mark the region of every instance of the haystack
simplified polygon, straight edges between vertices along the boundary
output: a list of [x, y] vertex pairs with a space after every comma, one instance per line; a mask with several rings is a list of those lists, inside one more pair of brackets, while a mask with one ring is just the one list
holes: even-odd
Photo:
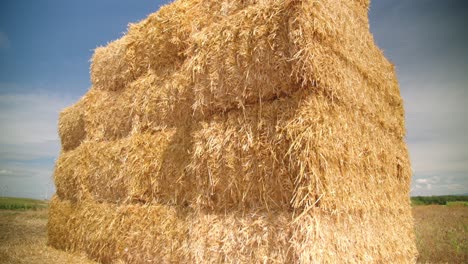
[[355, 263], [369, 262], [390, 263], [415, 262], [416, 253], [409, 196], [411, 170], [405, 142], [404, 112], [394, 68], [375, 44], [369, 29], [367, 0], [319, 0], [315, 1], [259, 0], [238, 1], [176, 0], [137, 24], [132, 24], [124, 37], [96, 50], [92, 59], [91, 76], [93, 86], [79, 102], [63, 111], [59, 123], [62, 151], [57, 162], [54, 176], [57, 192], [51, 203], [49, 226], [49, 244], [60, 249], [86, 252], [90, 258], [106, 263], [122, 261], [129, 263]]

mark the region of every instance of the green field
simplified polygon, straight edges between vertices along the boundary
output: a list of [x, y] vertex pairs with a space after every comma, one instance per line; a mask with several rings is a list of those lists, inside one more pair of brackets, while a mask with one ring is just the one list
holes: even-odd
[[446, 205], [455, 204], [459, 205], [461, 204], [468, 205], [468, 196], [464, 195], [446, 195], [442, 196], [417, 196], [411, 197], [412, 206], [413, 205]]
[[48, 204], [47, 201], [24, 198], [4, 197], [0, 197], [0, 209], [7, 210], [31, 210], [42, 209], [47, 208]]

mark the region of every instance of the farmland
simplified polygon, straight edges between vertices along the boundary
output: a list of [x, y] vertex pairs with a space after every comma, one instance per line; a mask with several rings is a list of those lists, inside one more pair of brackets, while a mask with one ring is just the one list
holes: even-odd
[[418, 260], [422, 263], [466, 263], [468, 260], [468, 206], [461, 204], [453, 204], [449, 203], [448, 205], [426, 205], [413, 207], [413, 213], [415, 220], [415, 230], [417, 239], [416, 241], [418, 249], [420, 255]]
[[35, 210], [39, 209], [43, 209], [47, 208], [47, 201], [38, 200], [25, 198], [2, 197], [1, 197], [0, 198], [0, 209], [7, 210], [27, 210], [31, 209]]
[[93, 263], [86, 259], [86, 257], [66, 253], [46, 246], [46, 242], [47, 238], [46, 231], [47, 218], [48, 214], [47, 203], [40, 201], [30, 199], [0, 198], [0, 208], [7, 208], [15, 210], [0, 210], [0, 263]]
[[[66, 253], [46, 246], [46, 227], [48, 210], [44, 201], [4, 198], [0, 198], [0, 208], [12, 208], [16, 210], [0, 210], [0, 263], [95, 263], [87, 260], [85, 256]], [[465, 263], [468, 259], [468, 207], [462, 202], [450, 202], [446, 205], [428, 205], [414, 206], [413, 211], [418, 250], [420, 254], [418, 262], [423, 263]]]

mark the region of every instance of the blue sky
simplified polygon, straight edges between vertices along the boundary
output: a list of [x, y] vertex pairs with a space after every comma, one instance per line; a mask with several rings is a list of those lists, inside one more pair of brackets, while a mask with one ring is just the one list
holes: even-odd
[[[122, 36], [130, 22], [137, 22], [169, 1], [94, 0], [74, 1], [52, 0], [2, 0], [0, 6], [0, 196], [15, 196], [41, 198], [49, 197], [53, 192], [52, 174], [54, 163], [60, 148], [57, 132], [58, 111], [74, 102], [85, 93], [90, 86], [89, 73], [89, 60], [94, 49]], [[407, 137], [414, 173], [412, 195], [430, 195], [468, 193], [468, 142], [467, 138], [468, 94], [468, 54], [467, 50], [468, 2], [463, 0], [373, 0], [370, 12], [371, 29], [379, 46], [396, 66], [407, 113]]]

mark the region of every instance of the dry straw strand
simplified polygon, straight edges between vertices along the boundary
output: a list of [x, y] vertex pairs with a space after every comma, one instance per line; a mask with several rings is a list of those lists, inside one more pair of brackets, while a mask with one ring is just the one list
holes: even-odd
[[63, 148], [56, 163], [54, 175], [57, 192], [51, 202], [48, 230], [49, 244], [60, 249], [84, 252], [91, 258], [104, 263], [372, 263], [414, 263], [417, 257], [409, 197], [411, 169], [405, 141], [404, 109], [394, 68], [375, 44], [369, 29], [368, 15], [369, 0], [325, 0], [309, 1], [253, 0], [242, 1], [177, 0], [137, 23], [131, 24], [125, 36], [94, 51], [91, 68], [92, 87], [81, 100], [61, 113], [58, 127]]

